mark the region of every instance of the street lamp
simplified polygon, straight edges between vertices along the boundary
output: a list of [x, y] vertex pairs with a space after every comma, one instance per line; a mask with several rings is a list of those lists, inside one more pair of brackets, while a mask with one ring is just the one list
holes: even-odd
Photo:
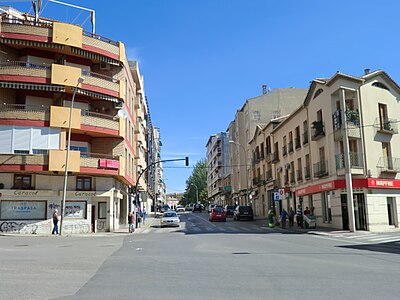
[[79, 77], [72, 96], [71, 104], [69, 114], [68, 133], [67, 144], [67, 148], [65, 164], [64, 182], [63, 187], [63, 193], [61, 205], [61, 213], [60, 230], [59, 234], [62, 235], [63, 227], [64, 213], [65, 209], [66, 195], [67, 184], [68, 174], [69, 151], [70, 150], [71, 130], [72, 113], [74, 102], [75, 96], [78, 89], [78, 86], [84, 81], [84, 77]]
[[244, 146], [238, 142], [231, 140], [230, 139], [229, 143], [237, 145], [241, 147], [244, 153], [245, 158], [246, 162], [245, 166], [246, 168], [246, 200], [246, 205], [248, 205], [248, 193], [249, 187], [248, 178], [247, 161], [247, 154], [246, 150]]
[[198, 192], [198, 188], [196, 184], [192, 183], [190, 184], [196, 188], [196, 199], [198, 204], [199, 202], [199, 197], [197, 196], [199, 196]]

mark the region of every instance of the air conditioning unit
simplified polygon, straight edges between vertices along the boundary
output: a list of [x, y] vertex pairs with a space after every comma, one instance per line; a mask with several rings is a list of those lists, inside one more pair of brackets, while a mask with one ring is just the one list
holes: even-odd
[[101, 62], [100, 65], [100, 69], [103, 70], [110, 70], [110, 64], [109, 64], [105, 62]]
[[292, 167], [291, 166], [290, 163], [286, 163], [285, 165], [285, 169], [288, 170]]

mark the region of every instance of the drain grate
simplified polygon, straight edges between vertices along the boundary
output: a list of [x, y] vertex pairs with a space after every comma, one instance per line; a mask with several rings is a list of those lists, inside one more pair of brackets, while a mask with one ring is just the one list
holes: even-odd
[[15, 245], [15, 247], [25, 247], [29, 246], [24, 244], [22, 245]]
[[248, 255], [252, 253], [247, 252], [235, 252], [231, 254], [236, 255]]

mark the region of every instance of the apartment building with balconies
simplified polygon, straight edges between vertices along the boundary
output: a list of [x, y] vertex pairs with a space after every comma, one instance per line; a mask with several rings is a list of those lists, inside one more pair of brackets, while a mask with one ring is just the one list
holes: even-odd
[[[257, 125], [261, 123], [267, 123], [271, 120], [290, 114], [294, 108], [301, 104], [306, 94], [307, 89], [295, 88], [279, 88], [273, 89], [269, 93], [264, 85], [262, 95], [248, 99], [244, 104], [241, 109], [237, 111], [235, 118], [228, 130], [232, 140], [235, 143], [231, 143], [232, 163], [232, 194], [236, 203], [243, 205], [251, 202], [252, 194], [251, 188], [252, 184], [251, 182], [252, 173], [251, 175], [252, 153], [249, 144], [254, 135]], [[246, 191], [250, 194], [246, 197]]]
[[[270, 199], [269, 206], [275, 208], [276, 212], [301, 204], [303, 209], [308, 206], [317, 218], [317, 226], [350, 229], [349, 207], [354, 206], [354, 229], [374, 231], [395, 230], [399, 228], [400, 207], [399, 203], [400, 189], [400, 166], [395, 149], [399, 148], [400, 138], [398, 134], [397, 126], [400, 109], [398, 100], [400, 88], [384, 71], [367, 72], [362, 76], [352, 76], [337, 72], [332, 78], [316, 79], [312, 81], [303, 104], [273, 130], [269, 132], [267, 126], [259, 130], [269, 137], [274, 147], [279, 153], [273, 161], [273, 185], [265, 185], [266, 197]], [[252, 151], [256, 153], [264, 139], [254, 139], [252, 143]], [[276, 193], [279, 189], [285, 191], [281, 200]], [[346, 200], [352, 195], [352, 203]], [[254, 173], [253, 178], [257, 178], [258, 173]], [[350, 183], [353, 189], [348, 189]]]
[[[60, 210], [66, 159], [68, 128], [71, 127], [71, 136], [65, 209], [64, 233], [82, 233], [102, 231], [112, 231], [127, 223], [127, 214], [131, 207], [128, 188], [135, 185], [138, 167], [145, 168], [147, 163], [142, 158], [146, 150], [146, 137], [141, 136], [146, 130], [146, 124], [137, 120], [145, 117], [147, 108], [143, 98], [143, 80], [136, 63], [131, 67], [126, 57], [124, 44], [83, 30], [81, 26], [45, 19], [35, 20], [34, 16], [21, 13], [19, 17], [9, 9], [0, 15], [0, 185], [2, 189], [0, 195], [0, 230], [27, 233], [51, 233], [51, 219], [54, 208]], [[68, 118], [73, 95], [74, 99], [71, 123]], [[145, 181], [140, 181], [140, 187], [146, 186]], [[80, 77], [84, 78], [83, 83], [77, 83]]]
[[207, 182], [208, 200], [214, 203], [217, 203], [221, 205], [225, 205], [227, 200], [227, 194], [230, 194], [230, 186], [224, 186], [224, 178], [230, 174], [230, 150], [228, 134], [225, 132], [221, 132], [210, 137], [206, 145], [207, 151]]

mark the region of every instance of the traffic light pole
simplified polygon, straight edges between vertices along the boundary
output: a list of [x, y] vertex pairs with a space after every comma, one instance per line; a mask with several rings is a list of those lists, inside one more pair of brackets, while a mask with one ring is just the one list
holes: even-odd
[[[189, 166], [189, 157], [184, 157], [186, 158], [179, 159], [175, 159], [161, 160], [153, 162], [140, 172], [136, 181], [135, 190], [135, 202], [136, 208], [139, 204], [139, 196], [138, 187], [139, 181], [142, 175], [151, 167], [156, 165], [157, 164], [165, 162], [181, 161], [185, 161], [185, 166]], [[136, 224], [135, 224], [137, 228], [138, 223], [138, 219], [137, 216], [135, 216]], [[153, 212], [156, 213], [156, 211]]]

